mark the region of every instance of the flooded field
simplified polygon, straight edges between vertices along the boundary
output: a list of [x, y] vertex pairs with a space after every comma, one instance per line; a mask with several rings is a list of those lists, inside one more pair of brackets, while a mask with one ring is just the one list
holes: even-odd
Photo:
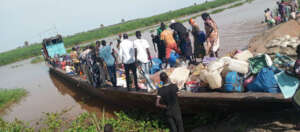
[[[90, 96], [82, 91], [72, 88], [72, 84], [68, 84], [49, 74], [48, 68], [44, 63], [34, 64], [30, 64], [30, 60], [27, 60], [2, 67], [0, 67], [0, 80], [1, 88], [24, 88], [30, 93], [19, 102], [13, 105], [0, 114], [4, 119], [9, 121], [15, 118], [28, 121], [38, 121], [44, 112], [59, 112], [65, 109], [70, 109], [68, 115], [70, 118], [84, 111], [95, 112], [99, 115], [102, 115], [102, 110], [105, 109], [105, 114], [108, 116], [113, 116], [112, 111], [118, 110], [116, 107], [109, 105], [109, 102], [103, 102], [96, 98]], [[220, 30], [221, 54], [227, 53], [233, 49], [241, 49], [246, 48], [249, 41], [253, 36], [258, 34], [267, 29], [266, 26], [260, 23], [264, 20], [263, 11], [267, 8], [274, 8], [276, 0], [256, 0], [249, 4], [245, 4], [239, 7], [226, 10], [223, 12], [213, 15], [212, 16], [218, 25]], [[143, 36], [150, 42], [152, 42], [150, 38], [150, 32], [146, 31]], [[200, 17], [196, 19], [198, 24], [199, 24], [203, 30], [203, 22]], [[190, 27], [187, 22], [185, 24], [189, 29]], [[135, 37], [131, 37], [133, 40]]]

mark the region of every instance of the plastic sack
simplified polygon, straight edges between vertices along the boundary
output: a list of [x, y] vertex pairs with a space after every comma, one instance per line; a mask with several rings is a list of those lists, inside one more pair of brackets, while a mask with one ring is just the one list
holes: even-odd
[[242, 61], [248, 61], [248, 59], [253, 57], [253, 55], [249, 50], [245, 50], [245, 51], [240, 52], [242, 53], [238, 53], [232, 58]]
[[254, 76], [252, 76], [248, 77], [246, 80], [245, 78], [243, 85], [245, 89], [248, 85], [249, 84], [253, 82], [255, 78]]
[[199, 73], [203, 70], [205, 70], [205, 68], [201, 63], [199, 64], [193, 69], [192, 74], [192, 75], [196, 76], [201, 74]]
[[207, 77], [208, 71], [207, 70], [203, 70], [201, 71], [200, 72], [200, 77], [199, 77], [201, 81], [205, 82], [203, 83], [208, 83]]
[[249, 72], [249, 63], [247, 63], [247, 62], [234, 59], [233, 59], [229, 57], [222, 57], [224, 58], [220, 58], [224, 61], [225, 65], [225, 69], [229, 71], [232, 71], [240, 73], [245, 74]]
[[230, 72], [226, 75], [225, 79], [224, 90], [228, 92], [243, 92], [244, 90], [243, 86], [243, 82], [242, 77], [239, 76], [237, 72]]
[[186, 83], [189, 77], [190, 71], [190, 70], [185, 67], [178, 67], [180, 68], [175, 68], [171, 75], [169, 76], [170, 80], [172, 83], [177, 84], [177, 85], [179, 89], [182, 89], [185, 83], [185, 81]]
[[247, 91], [258, 92], [270, 92], [274, 93], [275, 92], [280, 92], [275, 90], [278, 89], [277, 86], [278, 86], [274, 76], [274, 73], [271, 68], [266, 68], [268, 67], [264, 68], [258, 73], [258, 74], [252, 83], [248, 84], [247, 89], [249, 90]]
[[276, 53], [275, 57], [273, 63], [274, 61], [274, 64], [279, 66], [280, 67], [286, 67], [290, 66], [293, 67], [295, 62], [296, 61], [291, 58], [287, 56], [279, 54], [280, 53]]
[[169, 57], [168, 62], [172, 68], [173, 67], [176, 65], [176, 61], [179, 57], [179, 55], [175, 52], [171, 52], [170, 55], [170, 59]]
[[217, 60], [219, 61], [213, 61], [208, 64], [207, 68], [209, 72], [211, 72], [218, 71], [219, 73], [223, 70], [224, 66], [224, 62], [221, 60]]
[[150, 74], [153, 74], [161, 70], [162, 61], [158, 58], [153, 58], [152, 61], [152, 65], [150, 69]]
[[250, 69], [253, 74], [256, 74], [260, 72], [262, 68], [267, 67], [271, 67], [273, 63], [269, 55], [265, 54], [261, 55], [259, 55], [249, 59], [248, 61], [250, 66]]
[[223, 87], [222, 86], [222, 78], [219, 72], [215, 71], [216, 72], [207, 72], [206, 77], [206, 79], [211, 89], [215, 89]]

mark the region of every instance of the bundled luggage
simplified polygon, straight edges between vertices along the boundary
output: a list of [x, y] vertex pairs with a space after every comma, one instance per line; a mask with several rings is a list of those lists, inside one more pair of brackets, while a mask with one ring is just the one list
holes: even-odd
[[243, 83], [243, 79], [240, 75], [239, 76], [237, 72], [230, 72], [228, 73], [227, 74], [225, 79], [224, 90], [227, 92], [244, 92]]
[[154, 74], [162, 69], [162, 61], [158, 58], [153, 58], [152, 61], [152, 65], [150, 70], [150, 74]]
[[264, 67], [258, 74], [255, 79], [254, 79], [252, 83], [248, 84], [247, 87], [248, 91], [255, 92], [264, 92], [275, 93], [279, 93], [280, 91], [280, 90], [277, 84], [277, 81], [275, 80], [274, 73], [271, 68], [267, 67]]
[[271, 59], [269, 55], [265, 54], [257, 56], [256, 56], [252, 58], [251, 57], [248, 61], [250, 65], [250, 69], [253, 74], [256, 74], [260, 72], [264, 67], [269, 67], [273, 65], [271, 64], [273, 64]]

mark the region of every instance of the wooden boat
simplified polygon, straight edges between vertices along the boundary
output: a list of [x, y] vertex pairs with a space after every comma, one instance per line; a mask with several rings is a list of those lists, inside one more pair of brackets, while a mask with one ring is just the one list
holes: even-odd
[[[179, 100], [181, 108], [183, 113], [196, 113], [203, 110], [219, 110], [228, 109], [241, 110], [245, 111], [249, 110], [253, 111], [258, 110], [272, 110], [274, 109], [291, 107], [292, 105], [291, 100], [283, 98], [282, 94], [262, 93], [233, 93], [211, 92], [204, 92], [196, 93], [184, 92], [179, 95]], [[85, 80], [77, 76], [69, 75], [65, 73], [65, 71], [58, 68], [55, 68], [49, 65], [50, 73], [58, 77], [68, 83], [76, 84], [77, 88], [84, 90], [88, 92], [93, 95], [98, 96], [106, 102], [112, 103], [116, 105], [120, 105], [122, 107], [137, 108], [149, 111], [155, 111], [159, 110], [155, 105], [156, 93], [152, 93], [131, 91], [128, 92], [126, 88], [114, 88], [110, 87], [100, 88], [95, 88], [92, 86]]]
[[[249, 110], [253, 111], [256, 110], [269, 110], [287, 107], [293, 106], [290, 99], [284, 99], [282, 94], [262, 93], [233, 93], [211, 92], [204, 92], [196, 93], [184, 92], [179, 95], [179, 102], [183, 113], [196, 113], [203, 110], [214, 110], [233, 109], [246, 111]], [[66, 81], [66, 82], [75, 84], [78, 88], [86, 91], [93, 95], [97, 96], [107, 102], [125, 107], [132, 108], [138, 108], [149, 111], [155, 111], [159, 110], [155, 105], [156, 93], [138, 92], [132, 91], [128, 92], [127, 89], [121, 87], [117, 88], [108, 87], [100, 88], [95, 88], [91, 85], [85, 80], [77, 76], [68, 75], [65, 71], [58, 68], [52, 67], [52, 65], [48, 65], [50, 69], [50, 73]], [[66, 53], [65, 51], [61, 37], [59, 36], [46, 39], [44, 40], [43, 47], [46, 60], [48, 60], [49, 55], [60, 54]], [[57, 52], [49, 49], [53, 48], [53, 46], [59, 48], [61, 52]], [[61, 46], [56, 46], [57, 43]], [[55, 52], [49, 54], [48, 52]]]

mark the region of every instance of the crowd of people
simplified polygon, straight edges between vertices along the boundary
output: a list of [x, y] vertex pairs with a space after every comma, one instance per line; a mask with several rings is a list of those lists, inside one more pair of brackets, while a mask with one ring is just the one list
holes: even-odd
[[[139, 75], [144, 78], [146, 87], [148, 92], [156, 90], [156, 87], [150, 78], [151, 70], [154, 64], [154, 59], [157, 55], [157, 59], [163, 63], [163, 68], [174, 67], [174, 58], [180, 57], [184, 65], [193, 64], [206, 57], [218, 57], [218, 53], [220, 46], [219, 32], [216, 22], [212, 19], [208, 13], [203, 13], [201, 16], [204, 22], [204, 31], [202, 31], [194, 19], [190, 18], [189, 23], [192, 30], [190, 31], [181, 23], [171, 19], [169, 26], [162, 21], [155, 34], [151, 34], [152, 41], [156, 55], [150, 52], [150, 45], [148, 41], [143, 38], [141, 31], [135, 31], [136, 40], [130, 41], [127, 33], [120, 34], [115, 47], [111, 41], [108, 45], [106, 40], [96, 41], [96, 46], [87, 46], [81, 50], [79, 47], [73, 47], [70, 56], [65, 56], [62, 58], [56, 57], [52, 60], [54, 67], [60, 67], [70, 74], [80, 75], [96, 88], [109, 84], [113, 87], [118, 87], [117, 71], [124, 71], [126, 80], [126, 87], [128, 91], [136, 90], [137, 91], [144, 91], [139, 84]], [[171, 83], [166, 72], [160, 72], [160, 79], [162, 83], [161, 87], [157, 91], [157, 96], [155, 105], [166, 110], [165, 114], [170, 125], [171, 131], [184, 131], [181, 117], [181, 113], [177, 98], [179, 91], [178, 85]], [[269, 8], [265, 10], [265, 21], [271, 25], [277, 24], [296, 18], [296, 10], [298, 6], [297, 0], [293, 0], [277, 2], [279, 8], [274, 15]], [[243, 61], [239, 60], [244, 58], [223, 58], [224, 64], [219, 67], [225, 67], [226, 60], [231, 62], [226, 67], [231, 66], [231, 73], [235, 73], [235, 77], [240, 73], [249, 74], [248, 63], [249, 58], [253, 60], [263, 58], [269, 58], [265, 56], [254, 56], [247, 51], [242, 53], [235, 52], [237, 54], [249, 55], [249, 57]], [[245, 92], [241, 89], [236, 89], [235, 84], [227, 83], [227, 92]], [[206, 79], [210, 85], [210, 81], [215, 82], [219, 81], [221, 86], [222, 82], [221, 75], [210, 74], [212, 77], [220, 76], [219, 79]], [[243, 64], [247, 64], [247, 68], [245, 72], [240, 68]], [[269, 67], [264, 69], [260, 68], [257, 74], [260, 75], [259, 71], [266, 70], [272, 71]], [[232, 78], [230, 73], [225, 76], [225, 84], [227, 76]], [[194, 39], [192, 43], [190, 33]], [[216, 60], [213, 64], [220, 64]], [[297, 52], [299, 54], [300, 45]], [[255, 81], [252, 77], [251, 81]], [[244, 80], [249, 80], [250, 77]], [[220, 89], [220, 86], [215, 87]], [[299, 67], [297, 64], [295, 67]], [[248, 88], [250, 92], [252, 90]]]
[[[174, 56], [182, 58], [184, 60], [184, 64], [190, 64], [196, 62], [198, 58], [203, 58], [205, 55], [218, 57], [219, 41], [218, 27], [215, 22], [208, 13], [203, 13], [202, 16], [205, 28], [205, 32], [201, 30], [195, 20], [191, 19], [188, 21], [192, 29], [190, 32], [182, 23], [171, 20], [169, 27], [162, 21], [156, 35], [151, 35], [154, 48], [156, 55], [150, 53], [150, 45], [148, 41], [143, 38], [141, 31], [135, 31], [136, 38], [133, 42], [127, 38], [129, 38], [127, 33], [120, 34], [116, 46], [113, 46], [111, 41], [108, 45], [106, 40], [96, 41], [96, 46], [87, 46], [82, 49], [79, 47], [73, 47], [70, 54], [61, 58], [59, 57], [54, 57], [54, 62], [64, 62], [62, 63], [52, 63], [60, 66], [69, 74], [75, 74], [80, 75], [89, 81], [89, 83], [95, 87], [102, 87], [108, 84], [106, 80], [110, 80], [110, 82], [113, 87], [117, 87], [117, 72], [119, 69], [123, 69], [126, 79], [126, 85], [129, 92], [134, 88], [138, 91], [143, 91], [138, 84], [138, 76], [141, 75], [146, 81], [145, 85], [149, 92], [150, 91], [156, 89], [150, 78], [150, 70], [152, 66], [152, 59], [157, 56], [159, 60], [163, 62], [165, 68], [174, 66]], [[193, 42], [191, 43], [190, 34], [194, 37]], [[134, 83], [132, 87], [132, 79]]]
[[265, 15], [265, 22], [269, 24], [268, 25], [272, 26], [275, 25], [288, 21], [290, 19], [296, 19], [296, 12], [299, 6], [298, 4], [298, 0], [282, 0], [277, 2], [277, 9], [273, 12], [268, 8], [264, 11]]

